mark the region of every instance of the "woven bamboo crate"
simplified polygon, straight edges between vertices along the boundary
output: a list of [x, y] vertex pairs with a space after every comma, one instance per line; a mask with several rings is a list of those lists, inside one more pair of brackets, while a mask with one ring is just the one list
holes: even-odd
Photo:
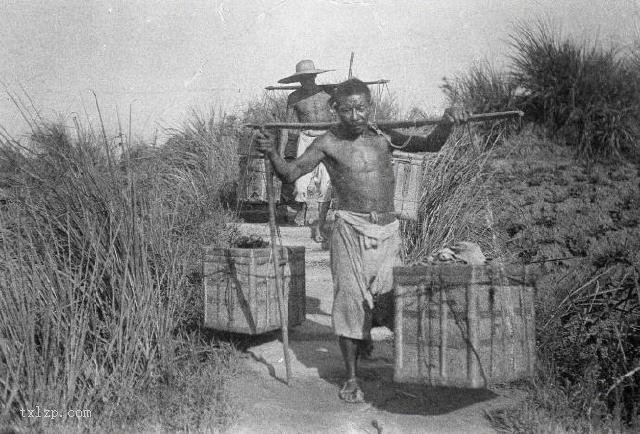
[[395, 359], [394, 380], [398, 382], [421, 383], [446, 386], [481, 388], [491, 384], [515, 380], [533, 375], [535, 362], [534, 286], [532, 277], [527, 274], [522, 266], [501, 267], [488, 265], [478, 266], [451, 264], [435, 264], [430, 266], [394, 267], [395, 302]]
[[[204, 289], [204, 326], [218, 330], [255, 335], [281, 329], [271, 248], [246, 249], [234, 248], [229, 249], [205, 248], [205, 255], [203, 263]], [[288, 312], [288, 323], [290, 327], [299, 325], [305, 320], [305, 247], [281, 247], [279, 271], [285, 290], [285, 302]]]
[[424, 169], [425, 153], [410, 153], [398, 151], [394, 151], [392, 158], [393, 169], [395, 180], [394, 203], [394, 208], [400, 218], [408, 220], [417, 220], [420, 200], [422, 180]]
[[[259, 156], [251, 155], [240, 155], [239, 160], [239, 175], [237, 194], [238, 201], [249, 203], [267, 203], [268, 201], [266, 186], [266, 176], [265, 159]], [[282, 182], [278, 177], [274, 177], [274, 196], [277, 202], [280, 200]]]

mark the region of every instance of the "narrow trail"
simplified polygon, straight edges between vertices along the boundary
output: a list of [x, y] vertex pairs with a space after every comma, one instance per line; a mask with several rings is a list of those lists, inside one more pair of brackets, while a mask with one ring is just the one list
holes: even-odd
[[[320, 250], [320, 245], [312, 241], [308, 227], [281, 227], [283, 245], [300, 245], [306, 247], [306, 320], [303, 325], [290, 329], [290, 340], [293, 380], [290, 386], [284, 385], [285, 371], [282, 348], [278, 333], [257, 337], [249, 342], [243, 362], [242, 373], [232, 384], [235, 401], [241, 406], [239, 421], [229, 430], [235, 433], [304, 433], [315, 432], [350, 433], [384, 433], [467, 432], [472, 433], [495, 432], [484, 417], [484, 411], [513, 405], [517, 392], [507, 389], [483, 390], [468, 390], [393, 383], [393, 335], [387, 328], [375, 328], [372, 333], [375, 347], [372, 360], [361, 364], [362, 383], [366, 404], [346, 404], [338, 398], [338, 391], [343, 382], [344, 366], [331, 325], [332, 287], [328, 252]], [[268, 238], [268, 224], [242, 224], [241, 232], [256, 234]]]

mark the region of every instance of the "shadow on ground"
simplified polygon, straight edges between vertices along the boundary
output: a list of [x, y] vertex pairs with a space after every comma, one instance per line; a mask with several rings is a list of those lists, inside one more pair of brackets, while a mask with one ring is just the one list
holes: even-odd
[[[449, 387], [436, 387], [420, 384], [401, 384], [393, 381], [393, 341], [376, 341], [372, 360], [361, 362], [359, 368], [360, 384], [365, 396], [365, 400], [377, 409], [397, 414], [410, 415], [440, 415], [452, 412], [471, 405], [496, 398], [498, 395], [486, 389], [464, 389]], [[314, 368], [318, 370], [318, 374], [321, 379], [337, 386], [338, 389], [342, 387], [344, 380], [344, 366], [337, 342], [327, 342], [324, 346], [329, 352], [330, 357], [318, 357], [318, 353], [313, 351], [313, 343], [305, 340], [297, 340], [293, 332], [290, 347], [298, 360], [308, 368]], [[315, 327], [323, 327], [328, 335], [332, 332], [332, 328], [315, 323]]]
[[[360, 369], [361, 386], [367, 402], [377, 409], [396, 414], [430, 416], [447, 414], [469, 406], [496, 398], [498, 395], [486, 389], [462, 389], [450, 387], [435, 387], [418, 384], [402, 384], [393, 382], [393, 360], [392, 341], [376, 341], [372, 360], [361, 362]], [[308, 319], [304, 328], [314, 330], [312, 335], [293, 328], [290, 332], [289, 348], [297, 360], [306, 367], [316, 369], [320, 379], [336, 386], [336, 395], [344, 380], [344, 366], [337, 342], [330, 327]], [[276, 331], [256, 336], [217, 333], [216, 338], [231, 342], [242, 351], [247, 351], [251, 348], [280, 339], [280, 332]], [[308, 314], [330, 315], [320, 309], [320, 300], [308, 296], [307, 302]], [[279, 381], [274, 368], [267, 360], [251, 352], [251, 357], [266, 366], [271, 376]]]

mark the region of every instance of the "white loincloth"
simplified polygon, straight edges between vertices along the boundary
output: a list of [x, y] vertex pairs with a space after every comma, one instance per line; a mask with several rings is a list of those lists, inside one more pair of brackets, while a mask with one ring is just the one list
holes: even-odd
[[[401, 265], [400, 254], [401, 243], [398, 220], [383, 226], [369, 222], [369, 214], [356, 213], [342, 210], [336, 212], [336, 219], [332, 232], [330, 246], [330, 258], [334, 292], [334, 298], [332, 312], [332, 326], [336, 335], [357, 339], [370, 339], [370, 331], [376, 316], [380, 313], [388, 319], [391, 312], [383, 312], [392, 308], [393, 293], [391, 293], [393, 284], [392, 270], [394, 266]], [[380, 300], [387, 298], [385, 305], [376, 306]], [[377, 307], [382, 309], [379, 313]]]
[[[300, 177], [295, 182], [295, 202], [308, 202], [314, 199], [320, 202], [328, 201], [331, 199], [330, 194], [330, 180], [329, 175], [323, 163], [320, 163], [313, 171]], [[324, 130], [305, 130], [300, 132], [298, 140], [297, 157], [301, 156], [316, 138], [324, 134]]]

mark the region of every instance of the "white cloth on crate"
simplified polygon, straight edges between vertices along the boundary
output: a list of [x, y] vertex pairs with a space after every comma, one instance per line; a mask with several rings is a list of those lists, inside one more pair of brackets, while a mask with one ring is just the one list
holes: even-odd
[[458, 262], [471, 265], [484, 265], [486, 262], [486, 258], [478, 244], [466, 241], [461, 241], [449, 247], [445, 247], [440, 249], [434, 254], [427, 257], [427, 262]]
[[[300, 177], [295, 182], [295, 201], [300, 202], [308, 202], [315, 198], [319, 202], [330, 201], [331, 187], [329, 175], [323, 163], [320, 163], [313, 171]], [[324, 134], [325, 130], [305, 130], [300, 132], [298, 140], [297, 157], [301, 156], [316, 138]]]

